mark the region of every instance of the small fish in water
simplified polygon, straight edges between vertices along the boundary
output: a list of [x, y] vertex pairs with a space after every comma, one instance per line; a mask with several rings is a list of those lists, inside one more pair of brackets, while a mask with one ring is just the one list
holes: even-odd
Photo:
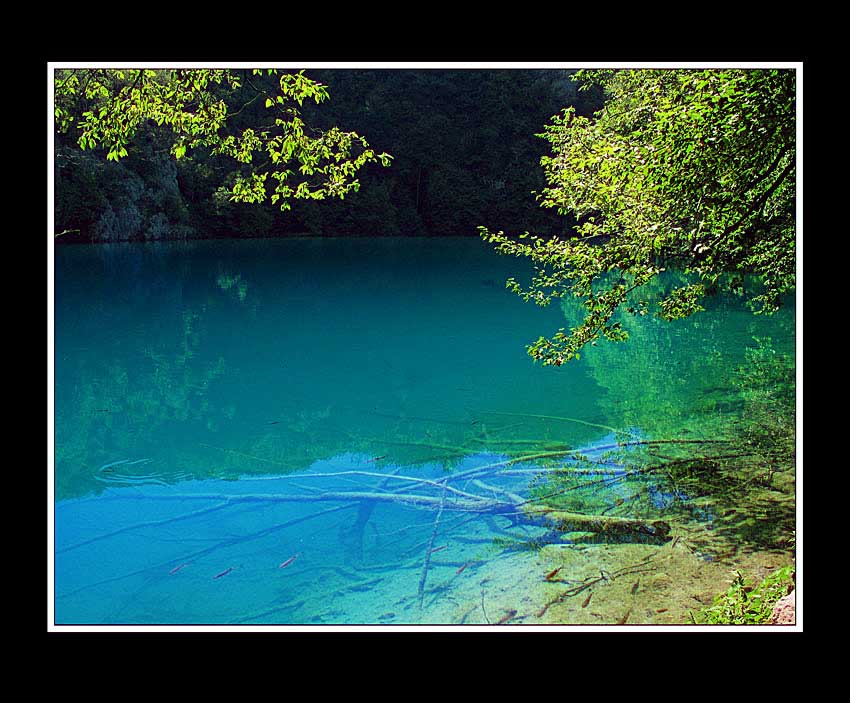
[[506, 612], [496, 623], [498, 625], [505, 624], [516, 616], [518, 610], [512, 609]]
[[616, 624], [621, 625], [626, 624], [631, 612], [631, 607], [625, 614]]
[[455, 573], [458, 575], [462, 573], [465, 569], [473, 563], [474, 562], [466, 562], [457, 569]]
[[279, 424], [280, 421], [272, 421], [267, 424], [271, 425], [274, 425]]
[[290, 565], [298, 558], [299, 554], [297, 554], [292, 556], [283, 562], [279, 565], [279, 569], [285, 568]]
[[380, 620], [385, 620], [392, 619], [396, 617], [396, 614], [393, 612], [387, 612], [382, 614], [377, 618]]
[[537, 617], [540, 618], [545, 614], [551, 604], [552, 603], [546, 603], [536, 614]]
[[632, 587], [631, 590], [631, 595], [633, 596], [637, 593], [639, 586], [640, 580], [639, 582], [639, 578]]
[[582, 608], [586, 608], [589, 604], [591, 600], [593, 593], [592, 591], [586, 598], [583, 602], [581, 606]]
[[213, 576], [213, 580], [219, 579], [220, 578], [230, 573], [234, 570], [234, 567], [230, 567], [225, 570]]
[[430, 552], [432, 554], [443, 550], [447, 548], [449, 546], [447, 545], [442, 545], [442, 546], [431, 549]]
[[564, 566], [560, 566], [546, 574], [545, 576], [545, 580], [550, 581], [560, 572], [563, 567]]
[[381, 455], [367, 460], [366, 463], [370, 463], [379, 461], [386, 458], [387, 455]]
[[180, 571], [184, 568], [190, 565], [189, 563], [184, 563], [175, 567], [169, 571], [169, 574], [174, 574]]

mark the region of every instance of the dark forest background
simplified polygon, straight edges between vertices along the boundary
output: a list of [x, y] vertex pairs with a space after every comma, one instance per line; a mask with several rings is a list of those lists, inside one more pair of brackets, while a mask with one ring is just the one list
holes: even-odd
[[[55, 231], [68, 231], [57, 242], [150, 240], [229, 237], [324, 236], [477, 236], [477, 225], [513, 232], [531, 230], [543, 235], [563, 232], [574, 224], [568, 218], [540, 207], [533, 194], [545, 186], [539, 162], [549, 144], [537, 136], [556, 113], [573, 104], [582, 115], [600, 108], [601, 95], [578, 90], [569, 70], [513, 69], [327, 69], [305, 71], [307, 76], [328, 86], [330, 100], [318, 105], [303, 105], [305, 121], [321, 129], [332, 125], [364, 135], [377, 151], [387, 151], [395, 158], [388, 169], [372, 163], [360, 173], [361, 189], [344, 200], [295, 200], [290, 211], [281, 212], [277, 206], [229, 202], [228, 184], [234, 168], [233, 161], [198, 149], [177, 161], [169, 153], [172, 134], [153, 125], [138, 132], [126, 158], [108, 162], [103, 151], [81, 151], [72, 132], [56, 135], [55, 184]], [[226, 95], [233, 128], [261, 124], [269, 119], [264, 104], [237, 90]]]

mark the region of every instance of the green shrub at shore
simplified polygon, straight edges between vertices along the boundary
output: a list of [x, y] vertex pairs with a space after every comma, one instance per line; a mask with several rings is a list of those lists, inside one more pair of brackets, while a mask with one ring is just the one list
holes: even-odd
[[753, 586], [751, 580], [746, 580], [738, 570], [733, 571], [734, 578], [730, 587], [724, 594], [716, 596], [713, 605], [704, 609], [699, 616], [693, 618], [694, 624], [739, 624], [750, 625], [767, 623], [771, 615], [774, 606], [778, 600], [789, 593], [793, 587], [794, 567], [790, 565], [779, 569], [762, 580], [757, 586]]

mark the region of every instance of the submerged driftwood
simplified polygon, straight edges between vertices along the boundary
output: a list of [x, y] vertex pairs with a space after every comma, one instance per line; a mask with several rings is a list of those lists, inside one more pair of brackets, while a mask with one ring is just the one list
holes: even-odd
[[431, 559], [431, 555], [434, 551], [434, 543], [439, 526], [440, 520], [445, 506], [446, 484], [444, 481], [443, 486], [443, 490], [440, 497], [440, 502], [434, 524], [432, 530], [425, 552], [422, 571], [418, 586], [418, 597], [420, 610], [422, 608], [424, 593], [424, 588]]
[[[527, 499], [508, 489], [484, 481], [492, 477], [526, 473], [544, 475], [614, 474], [616, 480], [651, 471], [653, 467], [637, 471], [621, 466], [598, 466], [594, 467], [563, 465], [554, 467], [516, 468], [520, 464], [568, 457], [577, 453], [566, 448], [525, 454], [432, 479], [399, 474], [398, 469], [390, 473], [360, 470], [261, 477], [251, 479], [256, 481], [294, 479], [370, 478], [379, 479], [374, 486], [358, 490], [324, 490], [293, 485], [308, 492], [235, 494], [219, 493], [174, 493], [155, 496], [157, 500], [206, 501], [215, 503], [195, 511], [127, 526], [57, 549], [57, 554], [70, 551], [90, 543], [135, 530], [175, 523], [225, 509], [229, 506], [247, 503], [337, 503], [336, 507], [298, 518], [297, 522], [345, 508], [358, 508], [357, 517], [349, 530], [362, 542], [362, 532], [376, 504], [390, 504], [436, 511], [435, 530], [444, 511], [475, 515], [508, 517], [513, 523], [546, 521], [559, 531], [580, 531], [615, 536], [648, 536], [658, 539], [667, 539], [671, 530], [669, 523], [659, 520], [576, 513], [547, 507], [541, 500]], [[666, 444], [723, 444], [728, 440], [631, 440], [594, 447], [595, 451], [644, 445], [649, 447]], [[422, 574], [427, 577], [428, 559], [426, 555]], [[284, 523], [271, 529], [279, 529], [290, 523]], [[594, 481], [586, 481], [585, 486], [593, 485]]]
[[590, 515], [554, 509], [532, 504], [527, 501], [516, 501], [517, 496], [506, 492], [503, 499], [483, 498], [455, 498], [447, 501], [445, 490], [439, 497], [407, 493], [360, 491], [328, 491], [317, 494], [246, 494], [238, 495], [216, 494], [180, 494], [158, 497], [158, 499], [190, 499], [219, 501], [219, 505], [204, 510], [221, 509], [224, 505], [251, 502], [294, 502], [303, 503], [326, 502], [362, 502], [390, 503], [437, 510], [439, 515], [443, 510], [508, 516], [520, 519], [524, 517], [532, 521], [544, 519], [560, 531], [583, 531], [617, 535], [647, 535], [659, 538], [667, 538], [671, 529], [669, 524], [660, 520], [648, 520], [602, 515]]
[[669, 536], [672, 527], [666, 522], [659, 520], [645, 520], [633, 518], [599, 515], [589, 515], [560, 510], [556, 510], [544, 507], [530, 506], [525, 509], [529, 516], [541, 518], [550, 523], [558, 530], [563, 532], [578, 531], [601, 533], [613, 535], [644, 535], [663, 539]]

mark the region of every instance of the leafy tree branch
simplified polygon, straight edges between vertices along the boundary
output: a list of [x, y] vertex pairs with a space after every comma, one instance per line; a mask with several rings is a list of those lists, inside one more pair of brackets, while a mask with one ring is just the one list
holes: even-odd
[[[501, 253], [530, 258], [538, 271], [525, 291], [511, 278], [507, 287], [541, 305], [568, 294], [583, 298], [589, 316], [568, 334], [559, 333], [528, 347], [533, 358], [557, 365], [578, 356], [579, 349], [603, 336], [619, 342], [629, 336], [613, 319], [617, 311], [626, 307], [629, 296], [669, 266], [677, 266], [696, 280], [670, 291], [657, 302], [656, 315], [671, 321], [703, 309], [699, 301], [726, 281], [741, 291], [746, 275], [757, 281], [758, 289], [751, 289], [749, 302], [756, 313], [770, 313], [778, 309], [782, 295], [793, 289], [795, 278], [795, 74], [789, 70], [582, 70], [575, 75], [586, 85], [601, 85], [608, 100], [593, 117], [578, 116], [572, 107], [555, 116], [540, 136], [550, 142], [551, 154], [540, 159], [548, 185], [537, 196], [542, 206], [576, 218], [572, 236], [543, 239], [526, 233], [516, 238], [480, 227], [480, 235]], [[646, 314], [646, 300], [627, 306], [627, 312]]]
[[[314, 134], [302, 119], [300, 109], [306, 99], [321, 103], [329, 98], [326, 87], [303, 74], [254, 69], [250, 77], [228, 69], [124, 70], [100, 69], [57, 69], [55, 88], [55, 116], [57, 131], [64, 133], [74, 129], [81, 150], [106, 149], [106, 159], [117, 161], [129, 155], [128, 148], [140, 128], [148, 124], [169, 128], [174, 134], [170, 150], [175, 159], [187, 158], [195, 149], [208, 149], [213, 156], [225, 156], [237, 163], [229, 189], [229, 199], [238, 202], [272, 202], [285, 211], [293, 198], [344, 198], [346, 194], [359, 189], [358, 171], [371, 162], [389, 166], [392, 156], [376, 152], [362, 135], [335, 127]], [[272, 127], [233, 127], [233, 118], [262, 96], [266, 107], [276, 115]], [[246, 84], [256, 94], [233, 113], [229, 109], [234, 93]], [[262, 167], [251, 166], [260, 153], [267, 157]], [[269, 88], [272, 77], [276, 85]]]

